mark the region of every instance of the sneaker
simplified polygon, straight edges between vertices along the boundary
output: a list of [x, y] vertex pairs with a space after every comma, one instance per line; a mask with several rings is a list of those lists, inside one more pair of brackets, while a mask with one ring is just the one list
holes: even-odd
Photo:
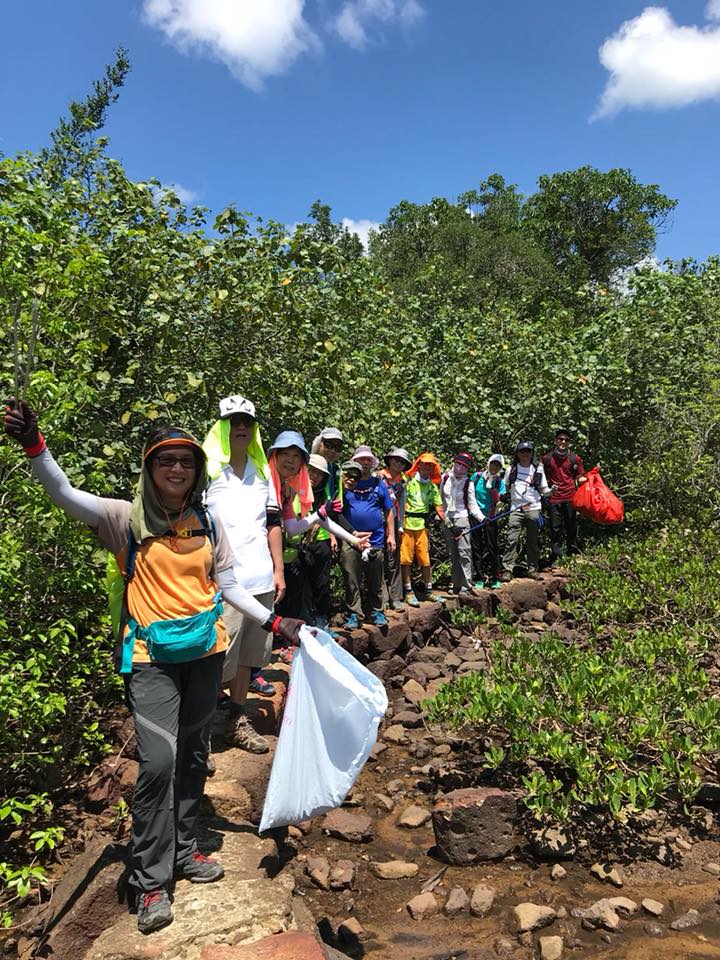
[[168, 894], [165, 889], [161, 888], [152, 891], [141, 893], [138, 900], [137, 917], [138, 930], [144, 935], [160, 929], [172, 923], [174, 919]]
[[405, 593], [405, 604], [416, 608], [420, 606], [420, 604], [414, 592], [410, 591]]
[[430, 590], [423, 593], [423, 600], [427, 602], [444, 603], [444, 598], [434, 593]]
[[484, 581], [480, 580], [474, 583], [474, 589], [479, 590], [480, 590], [484, 589], [486, 585]]
[[360, 622], [358, 617], [356, 613], [351, 613], [347, 618], [343, 626], [347, 630], [355, 630], [360, 628]]
[[500, 578], [496, 578], [487, 584], [489, 589], [497, 589], [502, 586], [502, 582]]
[[176, 878], [185, 879], [195, 883], [212, 883], [224, 877], [224, 868], [218, 860], [203, 855], [196, 851], [189, 860], [183, 866], [176, 869]]
[[401, 612], [405, 610], [405, 602], [398, 600], [392, 602], [392, 609], [395, 611]]
[[388, 626], [388, 621], [384, 613], [380, 610], [374, 610], [371, 616], [371, 621], [373, 625], [379, 627], [383, 627]]
[[253, 692], [263, 696], [272, 697], [276, 691], [273, 684], [265, 680], [262, 675], [259, 674], [251, 680], [249, 689]]
[[233, 746], [251, 753], [262, 754], [268, 752], [269, 748], [267, 740], [255, 731], [248, 718], [244, 712], [232, 712], [229, 718], [225, 733], [225, 739], [228, 746]]

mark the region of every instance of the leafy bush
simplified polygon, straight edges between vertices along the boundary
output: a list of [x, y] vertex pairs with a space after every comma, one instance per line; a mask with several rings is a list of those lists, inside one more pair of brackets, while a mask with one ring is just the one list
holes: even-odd
[[494, 643], [489, 673], [467, 673], [442, 689], [431, 705], [431, 718], [469, 728], [493, 743], [484, 760], [487, 767], [499, 769], [531, 765], [534, 769], [522, 778], [527, 809], [539, 820], [569, 823], [584, 813], [609, 814], [621, 821], [661, 802], [687, 803], [698, 789], [701, 773], [720, 751], [720, 701], [711, 696], [713, 686], [703, 661], [720, 634], [720, 563], [715, 532], [688, 531], [675, 524], [660, 540], [655, 536], [632, 545], [632, 551], [615, 540], [603, 553], [576, 567], [573, 607], [582, 640], [567, 641], [549, 631], [536, 640], [517, 633], [509, 644]]

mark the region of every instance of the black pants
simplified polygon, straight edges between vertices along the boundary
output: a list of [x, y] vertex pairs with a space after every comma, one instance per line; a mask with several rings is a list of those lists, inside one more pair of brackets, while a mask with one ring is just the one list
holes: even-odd
[[390, 606], [394, 603], [402, 603], [404, 596], [400, 558], [400, 547], [401, 535], [397, 519], [395, 519], [395, 534], [396, 548], [394, 552], [389, 550], [386, 542], [384, 549], [384, 578], [382, 595], [384, 606]]
[[301, 553], [295, 561], [284, 564], [284, 573], [286, 585], [286, 592], [281, 602], [276, 607], [278, 614], [284, 617], [290, 617], [309, 621], [311, 616], [311, 597], [310, 582], [308, 574], [308, 570]]
[[327, 620], [330, 616], [332, 551], [330, 539], [311, 541], [304, 549], [304, 560], [307, 572], [312, 619], [319, 615]]
[[552, 550], [554, 558], [561, 558], [566, 552], [569, 556], [578, 552], [577, 539], [577, 516], [571, 500], [557, 503], [549, 503], [549, 515], [551, 531]]
[[138, 891], [147, 892], [164, 886], [172, 879], [174, 867], [184, 865], [196, 851], [195, 822], [206, 779], [210, 729], [220, 687], [224, 653], [220, 653], [183, 664], [162, 664], [155, 662], [135, 665], [127, 682], [127, 696], [134, 720], [139, 760], [139, 768], [132, 806], [131, 873], [129, 881]]
[[498, 578], [500, 571], [500, 558], [498, 540], [498, 522], [495, 521], [472, 533], [471, 538], [474, 570], [478, 579], [493, 581]]

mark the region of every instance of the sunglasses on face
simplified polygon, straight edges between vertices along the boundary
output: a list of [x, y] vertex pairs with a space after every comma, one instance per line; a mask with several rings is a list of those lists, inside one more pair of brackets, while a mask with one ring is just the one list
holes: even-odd
[[327, 448], [338, 452], [343, 449], [343, 445], [341, 441], [323, 440], [323, 445]]
[[169, 469], [173, 467], [177, 464], [184, 470], [190, 470], [195, 468], [195, 458], [191, 455], [186, 455], [179, 457], [174, 456], [170, 454], [161, 454], [156, 457], [154, 462], [163, 468]]
[[357, 483], [360, 479], [358, 475], [354, 474], [345, 474], [344, 477], [345, 481], [349, 483]]
[[242, 413], [234, 414], [230, 417], [230, 422], [232, 427], [243, 426], [250, 427], [254, 424], [254, 420], [250, 415]]

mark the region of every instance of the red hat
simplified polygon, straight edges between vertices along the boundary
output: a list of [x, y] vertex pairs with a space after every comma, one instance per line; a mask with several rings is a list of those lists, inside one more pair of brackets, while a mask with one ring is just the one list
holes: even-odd
[[453, 463], [459, 463], [465, 466], [469, 470], [474, 467], [474, 460], [470, 453], [464, 451], [455, 455], [453, 459]]

